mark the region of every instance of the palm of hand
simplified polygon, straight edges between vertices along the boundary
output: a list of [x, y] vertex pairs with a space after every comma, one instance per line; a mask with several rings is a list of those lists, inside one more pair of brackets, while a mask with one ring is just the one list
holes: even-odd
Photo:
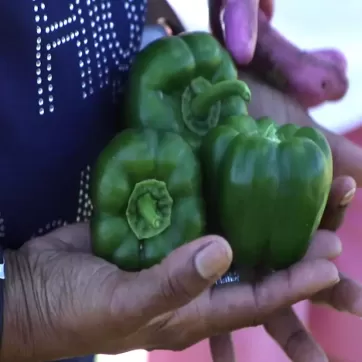
[[[59, 229], [43, 237], [29, 241], [20, 250], [13, 254], [26, 260], [8, 265], [22, 265], [22, 270], [10, 270], [8, 274], [17, 276], [17, 281], [11, 288], [8, 300], [16, 300], [21, 294], [26, 301], [27, 309], [33, 315], [18, 320], [28, 323], [22, 328], [30, 333], [33, 346], [42, 346], [39, 353], [32, 357], [38, 360], [50, 360], [94, 353], [115, 354], [138, 348], [180, 350], [208, 337], [259, 323], [272, 312], [301, 299], [307, 298], [323, 288], [336, 283], [337, 273], [332, 264], [327, 261], [307, 260], [294, 266], [287, 271], [275, 273], [257, 286], [246, 284], [207, 289], [214, 279], [209, 282], [195, 273], [196, 253], [207, 241], [200, 239], [174, 251], [162, 264], [138, 273], [128, 273], [90, 254], [89, 227], [83, 224], [78, 224]], [[328, 250], [328, 255], [335, 254], [339, 239], [327, 232], [320, 232], [313, 241], [310, 252], [327, 251], [322, 247], [328, 239], [334, 250]], [[19, 292], [24, 285], [33, 285], [30, 290]], [[215, 255], [218, 259], [223, 251], [218, 250]], [[65, 350], [71, 355], [63, 356]], [[11, 252], [6, 259], [11, 260]]]
[[[320, 358], [323, 354], [291, 309], [285, 306], [314, 295], [315, 300], [362, 316], [362, 311], [357, 301], [362, 300], [362, 287], [354, 281], [342, 275], [339, 283], [317, 294], [326, 279], [326, 265], [315, 259], [336, 257], [340, 251], [338, 241], [334, 235], [325, 231], [318, 233], [316, 245], [308, 254], [305, 261], [284, 272], [277, 273], [258, 285], [231, 285], [209, 289], [185, 306], [178, 308], [171, 308], [164, 314], [165, 306], [153, 299], [155, 294], [145, 283], [141, 273], [127, 273], [89, 254], [89, 234], [85, 237], [83, 228], [79, 237], [73, 236], [70, 242], [66, 233], [50, 241], [39, 239], [37, 244], [32, 242], [25, 246], [42, 250], [41, 258], [49, 258], [52, 263], [48, 270], [41, 269], [50, 290], [54, 290], [53, 301], [45, 300], [40, 291], [29, 303], [41, 300], [43, 306], [42, 315], [49, 318], [55, 305], [67, 334], [57, 336], [71, 346], [76, 342], [78, 354], [89, 353], [89, 346], [94, 347], [94, 352], [117, 353], [137, 348], [157, 349], [162, 348], [180, 350], [212, 335], [220, 335], [230, 330], [263, 323], [266, 329], [293, 360], [314, 361], [313, 357]], [[302, 125], [315, 125], [303, 109], [287, 97], [265, 85], [259, 84], [244, 74], [243, 79], [247, 78], [253, 95], [250, 112], [253, 117], [268, 115], [281, 123], [289, 121]], [[334, 156], [336, 176], [351, 175], [356, 179], [358, 185], [362, 185], [362, 154], [359, 148], [337, 136], [328, 134]], [[339, 206], [345, 192], [354, 187], [354, 181], [346, 176], [336, 180], [329, 205], [331, 209], [324, 221], [324, 228], [334, 229], [338, 227], [333, 215], [343, 215], [343, 209]], [[217, 338], [212, 338], [212, 352], [231, 355], [227, 350], [231, 345], [231, 339], [224, 338], [221, 349]], [[145, 314], [150, 304], [156, 312], [164, 313], [156, 317]], [[54, 331], [44, 330], [42, 344], [46, 344], [48, 335], [54, 336]], [[67, 305], [60, 304], [64, 292], [72, 297]], [[62, 276], [63, 269], [56, 266], [65, 264], [69, 266], [67, 277]], [[30, 269], [36, 273], [38, 263], [35, 257]], [[137, 300], [126, 300], [131, 295], [140, 296]], [[79, 332], [80, 315], [81, 319], [82, 338]], [[99, 341], [109, 341], [100, 348]], [[308, 350], [308, 355], [297, 355]], [[124, 314], [130, 317], [120, 319]], [[94, 330], [95, 325], [101, 326]]]
[[[63, 349], [55, 350], [53, 340], [55, 335], [61, 342], [61, 346], [66, 345], [70, 351], [77, 355], [83, 355], [92, 352], [99, 353], [99, 341], [105, 340], [105, 336], [113, 337], [113, 328], [118, 328], [121, 337], [124, 332], [114, 318], [117, 312], [112, 304], [114, 291], [120, 283], [118, 268], [98, 258], [91, 255], [88, 234], [88, 228], [83, 225], [75, 225], [70, 232], [66, 228], [55, 231], [53, 236], [38, 238], [27, 243], [20, 249], [20, 253], [26, 258], [28, 267], [24, 272], [20, 272], [19, 284], [27, 285], [27, 281], [21, 278], [32, 278], [34, 287], [26, 293], [26, 303], [31, 311], [36, 310], [38, 315], [31, 315], [31, 329], [23, 328], [39, 339], [34, 341], [34, 345], [40, 345], [44, 347], [41, 352], [44, 356], [35, 356], [41, 360], [47, 360], [51, 357], [58, 358]], [[103, 353], [112, 353], [111, 345], [105, 349]], [[15, 295], [17, 286], [20, 290], [21, 285], [17, 285], [13, 288]], [[127, 332], [127, 323], [123, 323], [123, 328]], [[124, 277], [127, 283], [127, 272]], [[94, 326], [102, 326], [95, 330]]]
[[[349, 203], [352, 199], [356, 188], [362, 186], [362, 150], [341, 136], [323, 130], [327, 137], [331, 147], [334, 160], [334, 174], [335, 178], [327, 208], [320, 227], [333, 231], [337, 230], [343, 220], [344, 212]], [[291, 308], [286, 308], [272, 314], [264, 319], [264, 326], [266, 330], [292, 360], [299, 361], [326, 360], [324, 353], [304, 327]], [[255, 78], [248, 74], [240, 72], [240, 78], [247, 82], [251, 90], [252, 100], [249, 109], [250, 115], [256, 118], [267, 116], [272, 117], [277, 123], [284, 124], [290, 122], [304, 126], [318, 127], [305, 110], [295, 101], [288, 96], [272, 88], [266, 84], [258, 82]], [[327, 304], [336, 309], [362, 316], [362, 285], [340, 273], [340, 280], [337, 284], [318, 293], [311, 298], [313, 302]], [[230, 336], [222, 336], [211, 340], [211, 345], [214, 361], [219, 360], [220, 356], [232, 356], [232, 342]], [[308, 257], [313, 258], [321, 257], [321, 255], [311, 253]], [[345, 198], [348, 191], [350, 196]]]

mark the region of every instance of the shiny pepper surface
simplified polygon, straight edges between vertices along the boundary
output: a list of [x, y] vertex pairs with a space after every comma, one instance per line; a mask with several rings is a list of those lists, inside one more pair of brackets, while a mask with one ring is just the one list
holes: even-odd
[[251, 96], [248, 86], [242, 81], [238, 79], [238, 73], [230, 56], [213, 36], [205, 32], [192, 32], [160, 39], [150, 44], [137, 55], [130, 71], [125, 104], [126, 114], [124, 118], [130, 127], [161, 129], [181, 134], [194, 149], [199, 147], [201, 138], [223, 118], [234, 115], [247, 114], [247, 104]]
[[201, 172], [199, 163], [190, 146], [177, 134], [152, 130], [141, 130], [127, 129], [116, 136], [102, 152], [98, 159], [92, 179], [92, 200], [94, 212], [91, 222], [92, 245], [94, 254], [117, 265], [124, 270], [138, 270], [150, 267], [158, 263], [176, 248], [204, 234], [204, 207], [201, 195]]
[[331, 150], [325, 137], [317, 129], [289, 124], [279, 126], [270, 118], [263, 118], [256, 121], [248, 116], [228, 118], [220, 125], [210, 131], [204, 139], [201, 149], [201, 156], [204, 168], [208, 207], [212, 212], [210, 224], [215, 226], [219, 221], [221, 231], [230, 243], [234, 252], [234, 261], [236, 265], [277, 269], [288, 267], [302, 258], [307, 250], [311, 238], [318, 227], [325, 208], [331, 185], [333, 171]]

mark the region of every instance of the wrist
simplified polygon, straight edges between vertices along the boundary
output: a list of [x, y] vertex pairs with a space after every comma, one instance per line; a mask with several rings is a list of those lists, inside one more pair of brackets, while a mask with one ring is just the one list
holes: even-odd
[[[34, 362], [58, 360], [79, 355], [79, 344], [76, 337], [78, 333], [73, 330], [72, 322], [62, 316], [62, 309], [58, 298], [63, 294], [58, 286], [63, 284], [56, 281], [61, 274], [56, 271], [56, 259], [53, 251], [39, 250], [34, 244], [26, 245], [16, 251], [6, 250], [4, 254], [6, 273], [4, 292], [4, 315], [2, 347], [0, 353], [0, 362]], [[58, 285], [54, 291], [54, 285]]]
[[0, 362], [11, 362], [15, 361], [24, 362], [34, 362], [57, 359], [61, 354], [58, 344], [59, 340], [54, 333], [55, 328], [52, 328], [52, 320], [49, 313], [48, 302], [45, 291], [47, 287], [39, 267], [38, 266], [41, 262], [41, 258], [38, 253], [29, 252], [28, 248], [22, 248], [17, 251], [5, 250], [4, 255], [6, 277], [4, 287], [3, 333], [2, 344], [0, 355]]
[[30, 290], [32, 285], [27, 282], [26, 270], [30, 268], [25, 256], [21, 252], [9, 251], [4, 252], [6, 278], [4, 282], [3, 327], [1, 354], [0, 362], [15, 361], [13, 360], [26, 361], [31, 360], [33, 353], [33, 330], [29, 313], [28, 301], [30, 292], [26, 296], [25, 289], [27, 285]]

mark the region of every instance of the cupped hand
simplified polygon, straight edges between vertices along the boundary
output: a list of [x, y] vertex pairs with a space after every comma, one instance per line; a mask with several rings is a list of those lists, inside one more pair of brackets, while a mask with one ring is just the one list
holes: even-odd
[[[307, 330], [296, 315], [291, 307], [286, 307], [272, 313], [261, 322], [269, 335], [279, 344], [282, 349], [293, 362], [328, 362], [327, 356]], [[342, 245], [336, 234], [332, 233], [341, 225], [346, 209], [353, 198], [356, 185], [354, 180], [350, 177], [337, 177], [333, 183], [327, 206], [318, 233], [318, 242], [312, 243], [304, 259], [306, 261], [317, 260], [321, 258], [333, 259], [340, 255], [342, 249]], [[340, 281], [332, 287], [319, 292], [311, 298], [338, 309], [344, 309], [361, 316], [362, 309], [356, 309], [356, 302], [362, 301], [362, 288], [355, 282], [340, 274]], [[210, 338], [210, 345], [213, 362], [236, 362], [232, 339], [230, 334], [224, 334]]]
[[[216, 236], [208, 236], [187, 244], [176, 250], [158, 266], [136, 273], [125, 272], [99, 258], [91, 255], [89, 230], [87, 224], [76, 224], [56, 230], [48, 235], [29, 241], [19, 251], [6, 251], [7, 275], [5, 293], [5, 311], [4, 332], [1, 361], [33, 361], [56, 360], [67, 357], [101, 353], [114, 354], [140, 348], [151, 350], [156, 349], [180, 350], [208, 337], [259, 323], [272, 313], [334, 285], [339, 281], [338, 272], [333, 263], [325, 259], [305, 260], [284, 271], [276, 273], [255, 285], [248, 284], [211, 287], [230, 266], [232, 253], [226, 241]], [[329, 239], [331, 249], [339, 248], [339, 239], [330, 232], [316, 233], [310, 250], [318, 249], [325, 244], [325, 238]]]
[[[269, 335], [277, 342], [293, 362], [328, 362], [328, 358], [325, 353], [309, 333], [291, 308], [286, 308], [272, 314], [265, 322], [264, 326]], [[329, 306], [338, 310], [343, 310], [362, 317], [362, 286], [355, 281], [339, 273], [340, 277], [340, 281], [335, 285], [320, 292], [310, 298], [312, 302], [319, 302]], [[333, 231], [338, 229], [342, 222], [346, 209], [352, 200], [355, 192], [356, 184], [352, 178], [342, 176], [335, 179], [333, 183], [327, 207], [320, 226], [322, 229]], [[326, 244], [321, 244], [316, 248], [311, 248], [305, 258], [307, 260], [314, 260], [324, 256], [330, 259], [336, 258], [342, 252], [342, 245], [332, 250], [329, 240], [325, 239]], [[229, 354], [232, 349], [232, 345], [225, 344], [224, 347], [229, 349]]]
[[[320, 227], [325, 230], [336, 231], [342, 223], [346, 209], [353, 199], [357, 187], [362, 187], [362, 149], [342, 136], [333, 133], [319, 127], [302, 107], [289, 96], [261, 82], [247, 73], [240, 73], [240, 77], [247, 82], [253, 95], [249, 110], [251, 115], [256, 118], [268, 115], [281, 124], [291, 122], [304, 126], [312, 126], [320, 128], [326, 135], [331, 146], [334, 160], [334, 180], [326, 209]], [[291, 308], [283, 308], [265, 319], [264, 324], [266, 330], [270, 335], [283, 349], [293, 362], [327, 362], [328, 358], [300, 321]], [[343, 311], [362, 317], [362, 284], [340, 273], [340, 281], [331, 288], [327, 288], [310, 298], [312, 302], [324, 304], [338, 310]], [[214, 362], [224, 361], [233, 362], [234, 358], [232, 341], [230, 335], [223, 335], [211, 339], [211, 348]], [[343, 247], [326, 238], [316, 247], [311, 248], [305, 258], [307, 260], [313, 260], [323, 257], [330, 259], [337, 258]], [[323, 233], [328, 231], [319, 231]]]

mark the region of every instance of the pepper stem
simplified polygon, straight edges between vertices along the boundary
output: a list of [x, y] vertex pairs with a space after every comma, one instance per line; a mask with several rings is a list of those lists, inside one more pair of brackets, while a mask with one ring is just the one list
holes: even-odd
[[240, 96], [245, 102], [249, 102], [251, 98], [251, 92], [247, 84], [240, 80], [226, 80], [214, 84], [203, 92], [196, 95], [193, 99], [191, 103], [192, 111], [196, 116], [202, 116], [207, 115], [210, 109], [216, 102], [221, 101], [231, 96]]
[[146, 193], [138, 199], [137, 203], [139, 215], [140, 214], [148, 224], [151, 227], [156, 229], [160, 227], [160, 219], [161, 219], [157, 212], [156, 207], [156, 203], [155, 201], [149, 193]]
[[145, 179], [135, 184], [134, 188], [129, 197], [126, 212], [126, 218], [130, 228], [138, 239], [139, 240], [149, 239], [158, 235], [168, 228], [171, 224], [173, 200], [168, 191], [166, 182], [154, 179]]

